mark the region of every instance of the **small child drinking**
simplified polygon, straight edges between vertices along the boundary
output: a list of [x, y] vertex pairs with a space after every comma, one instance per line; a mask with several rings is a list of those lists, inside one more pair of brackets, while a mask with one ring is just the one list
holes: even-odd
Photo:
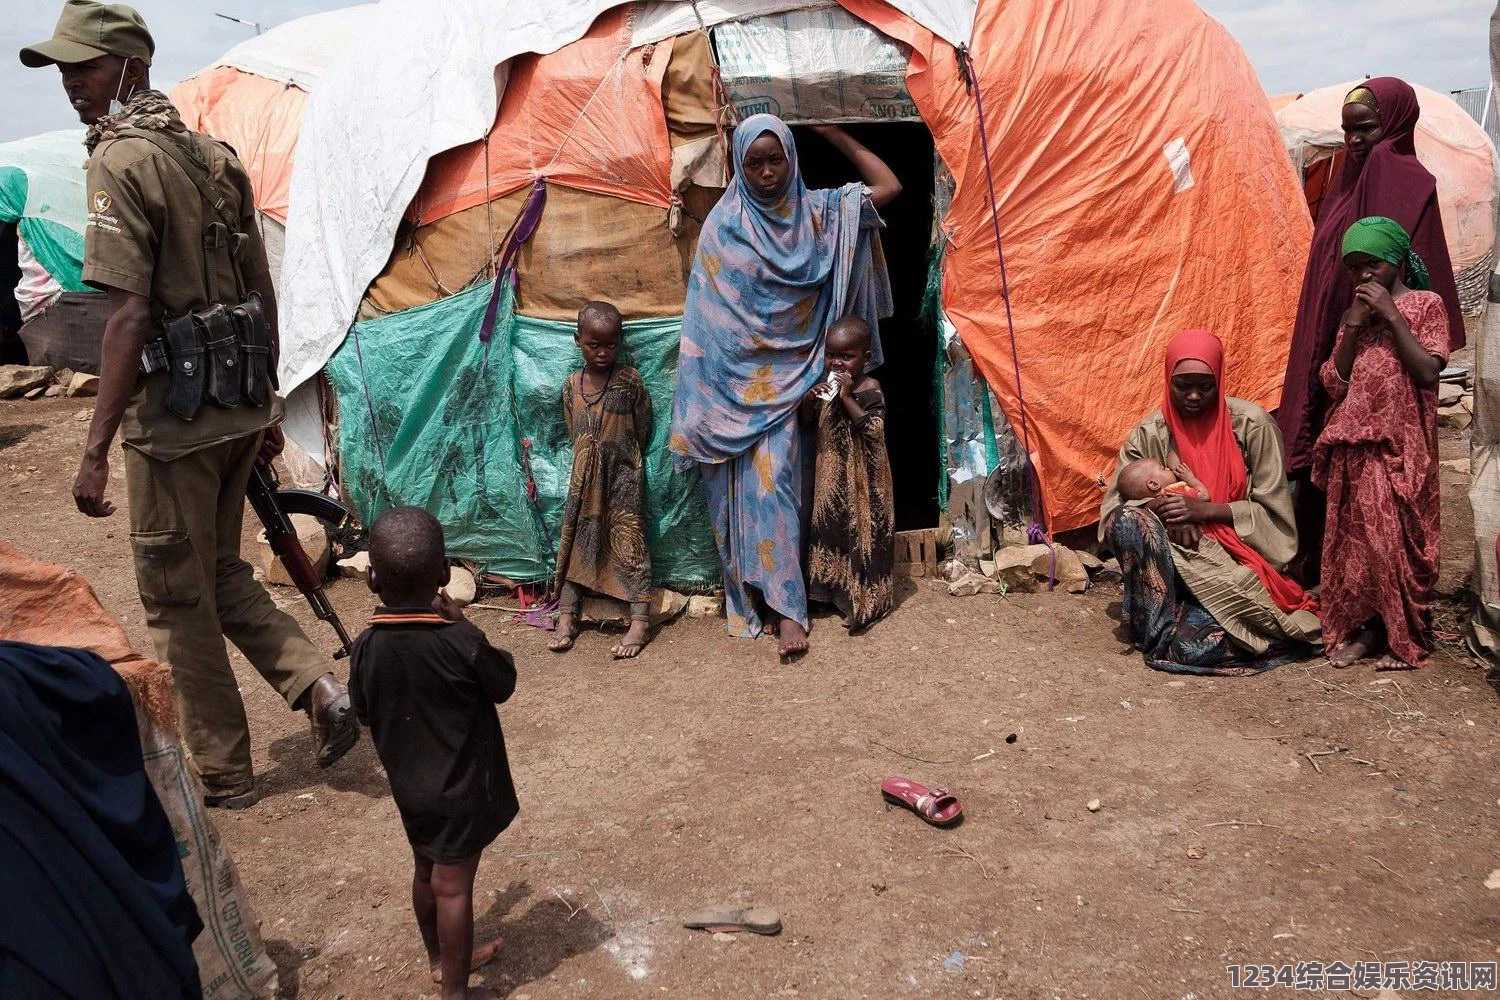
[[1182, 464], [1175, 462], [1171, 468], [1149, 457], [1135, 460], [1122, 468], [1117, 479], [1120, 495], [1127, 501], [1151, 500], [1166, 495], [1178, 495], [1208, 501], [1209, 493], [1200, 481]]
[[476, 946], [473, 940], [473, 883], [482, 851], [513, 821], [518, 806], [495, 704], [506, 702], [515, 688], [516, 674], [510, 654], [493, 647], [443, 589], [450, 576], [441, 526], [426, 510], [400, 506], [379, 518], [371, 531], [368, 585], [381, 600], [368, 628], [353, 644], [349, 690], [357, 718], [370, 730], [414, 855], [412, 902], [428, 957], [433, 981], [441, 983], [442, 1000], [489, 1000], [489, 990], [467, 988], [469, 972], [495, 957], [499, 940]]
[[652, 403], [644, 381], [634, 368], [617, 364], [622, 334], [622, 316], [612, 304], [593, 300], [579, 310], [575, 339], [585, 365], [565, 381], [561, 396], [563, 414], [573, 447], [573, 465], [564, 510], [557, 562], [557, 586], [559, 594], [558, 636], [548, 648], [559, 653], [570, 651], [578, 636], [577, 620], [584, 590], [629, 603], [631, 624], [623, 639], [610, 650], [615, 660], [637, 657], [648, 641], [651, 562], [646, 533], [644, 458], [653, 430]]
[[[879, 382], [864, 373], [872, 354], [870, 325], [855, 316], [837, 320], [827, 331], [825, 349], [826, 377], [802, 402], [803, 420], [816, 424], [816, 458], [808, 556], [809, 600], [833, 604], [843, 617], [845, 627], [852, 631], [868, 627], [893, 609], [894, 528], [893, 492], [884, 434], [886, 404]], [[836, 387], [829, 399], [824, 384]]]

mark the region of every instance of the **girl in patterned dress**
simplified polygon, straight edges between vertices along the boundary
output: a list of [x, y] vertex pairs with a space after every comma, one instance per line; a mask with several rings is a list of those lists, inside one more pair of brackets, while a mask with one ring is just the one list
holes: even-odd
[[645, 525], [644, 453], [652, 433], [652, 404], [645, 384], [636, 369], [617, 364], [623, 323], [619, 311], [608, 303], [590, 302], [580, 310], [575, 339], [586, 365], [565, 381], [561, 401], [574, 455], [557, 559], [560, 606], [553, 652], [570, 651], [578, 635], [577, 618], [584, 590], [631, 604], [630, 630], [610, 652], [617, 660], [636, 657], [648, 641], [651, 564]]
[[1426, 661], [1431, 647], [1430, 605], [1439, 570], [1440, 510], [1436, 424], [1437, 387], [1449, 348], [1448, 314], [1441, 296], [1429, 290], [1426, 269], [1404, 229], [1392, 219], [1371, 216], [1353, 223], [1342, 240], [1343, 259], [1356, 285], [1354, 299], [1344, 315], [1337, 346], [1319, 374], [1334, 406], [1314, 449], [1313, 479], [1327, 494], [1327, 524], [1322, 567], [1325, 648], [1334, 667], [1347, 667], [1363, 657], [1384, 653], [1376, 669], [1413, 669]]

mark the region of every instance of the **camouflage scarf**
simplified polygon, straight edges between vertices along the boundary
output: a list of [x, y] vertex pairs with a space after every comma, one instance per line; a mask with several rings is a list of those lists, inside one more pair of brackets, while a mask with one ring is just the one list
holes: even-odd
[[84, 142], [90, 155], [101, 141], [115, 137], [120, 130], [128, 128], [155, 130], [182, 131], [185, 127], [175, 107], [164, 93], [154, 90], [146, 90], [133, 95], [118, 114], [103, 116], [89, 127]]

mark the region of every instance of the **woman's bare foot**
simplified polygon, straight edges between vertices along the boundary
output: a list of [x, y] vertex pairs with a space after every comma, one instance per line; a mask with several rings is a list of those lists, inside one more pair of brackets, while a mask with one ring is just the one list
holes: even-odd
[[1407, 662], [1388, 652], [1378, 660], [1375, 668], [1377, 672], [1409, 671], [1418, 669], [1420, 665]]
[[640, 620], [632, 619], [629, 629], [621, 641], [611, 649], [611, 656], [617, 660], [636, 658], [644, 648], [648, 641], [649, 622]]
[[571, 614], [559, 614], [556, 630], [557, 636], [549, 645], [549, 650], [556, 653], [564, 653], [570, 651], [578, 636], [579, 632]]
[[1348, 641], [1327, 655], [1330, 664], [1337, 669], [1343, 669], [1378, 652], [1379, 638], [1373, 631], [1366, 629], [1357, 633]]
[[[470, 963], [470, 972], [475, 971], [494, 959], [498, 953], [503, 943], [501, 938], [497, 937], [482, 944], [476, 943], [473, 948]], [[430, 957], [430, 976], [432, 983], [441, 984], [442, 976], [438, 962]], [[474, 991], [470, 990], [471, 997]]]
[[809, 648], [808, 634], [800, 624], [788, 618], [782, 617], [777, 627], [778, 645], [779, 655], [784, 658], [795, 657], [805, 654]]

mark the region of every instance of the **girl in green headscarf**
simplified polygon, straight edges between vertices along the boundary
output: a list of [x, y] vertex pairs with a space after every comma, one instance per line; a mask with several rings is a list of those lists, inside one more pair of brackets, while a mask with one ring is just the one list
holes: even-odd
[[1319, 374], [1333, 404], [1313, 452], [1312, 480], [1327, 493], [1327, 526], [1323, 549], [1322, 578], [1323, 637], [1332, 665], [1343, 668], [1367, 656], [1384, 654], [1376, 669], [1409, 669], [1424, 663], [1431, 647], [1430, 601], [1438, 575], [1440, 525], [1436, 434], [1437, 384], [1449, 350], [1448, 314], [1442, 298], [1428, 289], [1427, 270], [1402, 227], [1387, 217], [1358, 219], [1347, 231], [1342, 242], [1343, 260], [1357, 288], [1345, 313], [1335, 349]]

